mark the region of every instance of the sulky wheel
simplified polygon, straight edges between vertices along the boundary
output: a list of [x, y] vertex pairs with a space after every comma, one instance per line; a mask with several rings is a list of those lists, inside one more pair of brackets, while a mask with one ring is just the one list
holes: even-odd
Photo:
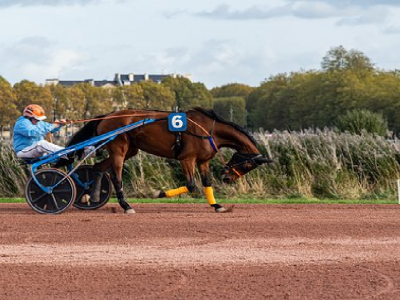
[[75, 182], [64, 172], [57, 169], [41, 169], [34, 174], [38, 182], [45, 187], [51, 187], [59, 183], [58, 185], [48, 192], [45, 192], [35, 181], [32, 176], [27, 182], [25, 188], [25, 196], [26, 200], [33, 210], [39, 213], [46, 214], [57, 214], [62, 212], [68, 208], [72, 204], [75, 199], [76, 193]]
[[94, 173], [92, 165], [82, 165], [70, 176], [74, 179], [77, 190], [77, 196], [75, 201], [73, 204], [75, 208], [86, 210], [92, 210], [97, 209], [105, 205], [108, 201], [111, 195], [112, 189], [110, 177], [108, 173], [104, 173], [101, 183], [100, 202], [91, 202], [89, 196], [92, 190], [93, 184]]

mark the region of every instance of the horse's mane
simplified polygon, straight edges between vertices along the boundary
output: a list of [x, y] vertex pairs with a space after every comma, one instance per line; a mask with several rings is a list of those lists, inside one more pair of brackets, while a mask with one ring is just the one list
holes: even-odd
[[257, 143], [255, 139], [251, 136], [249, 132], [248, 132], [242, 127], [232, 122], [226, 120], [222, 118], [222, 117], [215, 113], [215, 111], [211, 109], [207, 109], [199, 107], [196, 107], [191, 110], [193, 110], [199, 112], [211, 118], [212, 119], [217, 121], [231, 126], [249, 138], [252, 143], [257, 147]]

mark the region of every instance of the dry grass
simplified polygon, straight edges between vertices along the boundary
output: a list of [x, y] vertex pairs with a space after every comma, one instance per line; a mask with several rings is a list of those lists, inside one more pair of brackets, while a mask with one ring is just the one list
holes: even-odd
[[[251, 172], [231, 186], [220, 183], [220, 172], [222, 168], [222, 164], [218, 157], [212, 160], [213, 182], [217, 198], [283, 198], [290, 197], [348, 199], [392, 199], [396, 197], [396, 179], [400, 177], [400, 169], [397, 161], [398, 153], [393, 142], [388, 141], [381, 137], [365, 133], [361, 136], [344, 133], [337, 133], [331, 130], [318, 130], [301, 132], [275, 132], [271, 134], [260, 132], [255, 134], [264, 153], [269, 155], [275, 162], [275, 168], [263, 166]], [[129, 197], [142, 198], [151, 197], [156, 191], [174, 188], [185, 184], [185, 179], [180, 168], [179, 162], [164, 159], [141, 152], [134, 158], [125, 163], [123, 174], [125, 191]], [[23, 166], [19, 165], [17, 159], [13, 156], [10, 143], [4, 142], [0, 146], [0, 197], [22, 197], [27, 174]], [[196, 182], [199, 193], [203, 190], [198, 172], [196, 175]], [[232, 155], [232, 151], [223, 151], [227, 159]], [[195, 192], [194, 197], [201, 195]]]

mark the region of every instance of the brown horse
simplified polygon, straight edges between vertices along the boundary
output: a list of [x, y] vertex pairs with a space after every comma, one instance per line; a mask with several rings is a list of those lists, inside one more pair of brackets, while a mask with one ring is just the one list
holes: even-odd
[[124, 161], [136, 155], [139, 149], [157, 156], [179, 160], [186, 178], [186, 186], [171, 190], [159, 192], [158, 197], [172, 197], [193, 191], [195, 187], [194, 179], [195, 165], [199, 170], [204, 190], [208, 203], [214, 208], [215, 212], [226, 212], [227, 210], [215, 201], [211, 184], [210, 161], [221, 147], [228, 147], [237, 151], [232, 158], [226, 165], [222, 174], [224, 182], [228, 183], [232, 182], [258, 166], [271, 161], [262, 156], [256, 146], [256, 141], [241, 127], [231, 122], [225, 121], [211, 110], [207, 110], [200, 108], [195, 108], [186, 112], [187, 120], [187, 130], [181, 133], [171, 132], [168, 128], [167, 119], [170, 112], [142, 110], [124, 110], [111, 113], [88, 123], [72, 137], [68, 144], [70, 146], [88, 139], [93, 136], [100, 135], [146, 118], [157, 119], [157, 122], [142, 126], [128, 132], [119, 135], [105, 147], [109, 154], [108, 158], [94, 165], [95, 176], [94, 185], [90, 198], [92, 202], [99, 201], [101, 179], [105, 171], [110, 170], [113, 183], [120, 206], [128, 213], [135, 212], [125, 200], [122, 185], [122, 170]]

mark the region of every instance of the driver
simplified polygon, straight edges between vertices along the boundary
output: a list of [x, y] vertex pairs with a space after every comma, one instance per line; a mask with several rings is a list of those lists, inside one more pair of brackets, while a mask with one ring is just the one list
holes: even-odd
[[23, 110], [23, 116], [20, 116], [14, 126], [13, 143], [14, 150], [18, 158], [29, 158], [27, 159], [37, 158], [50, 153], [64, 149], [63, 147], [56, 145], [45, 140], [46, 135], [49, 133], [53, 133], [60, 130], [62, 126], [66, 124], [65, 120], [58, 121], [57, 119], [54, 123], [43, 122], [46, 118], [44, 109], [40, 106], [35, 104], [30, 104]]

